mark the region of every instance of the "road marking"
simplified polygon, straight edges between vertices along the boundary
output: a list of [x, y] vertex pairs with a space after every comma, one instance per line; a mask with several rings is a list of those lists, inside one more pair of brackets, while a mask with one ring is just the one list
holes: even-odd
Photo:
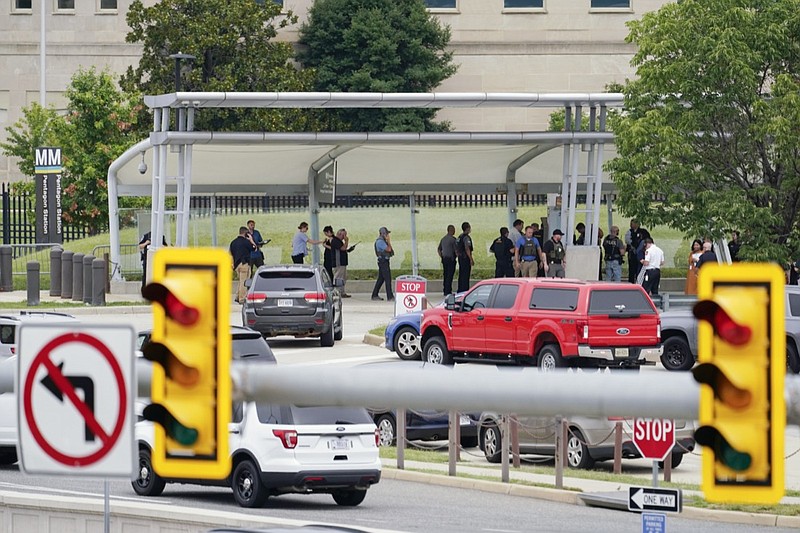
[[[0, 487], [5, 487], [16, 490], [33, 493], [45, 492], [57, 494], [80, 496], [103, 497], [104, 493], [96, 493], [53, 488], [37, 486], [33, 487], [30, 485], [24, 485], [6, 482], [0, 482]], [[111, 495], [112, 499], [124, 500], [138, 502], [143, 500], [139, 497], [128, 497]], [[160, 499], [157, 503], [170, 505], [172, 504]]]

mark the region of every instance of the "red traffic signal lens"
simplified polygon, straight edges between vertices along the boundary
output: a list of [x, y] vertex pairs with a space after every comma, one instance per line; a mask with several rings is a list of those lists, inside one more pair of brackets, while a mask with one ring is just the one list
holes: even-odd
[[185, 304], [173, 294], [171, 290], [162, 284], [158, 283], [150, 283], [142, 289], [142, 293], [143, 297], [150, 301], [159, 303], [163, 308], [167, 317], [185, 326], [195, 324], [199, 318], [199, 311], [194, 307], [189, 306]]
[[752, 334], [752, 329], [747, 325], [738, 323], [718, 304], [711, 300], [704, 300], [697, 303], [693, 309], [693, 313], [698, 319], [707, 321], [712, 325], [717, 336], [727, 343], [734, 345], [743, 345], [750, 341]]

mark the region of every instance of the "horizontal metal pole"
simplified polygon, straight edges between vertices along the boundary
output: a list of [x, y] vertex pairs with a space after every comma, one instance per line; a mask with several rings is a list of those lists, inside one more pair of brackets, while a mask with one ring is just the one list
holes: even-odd
[[332, 367], [271, 366], [252, 364], [245, 367], [238, 365], [232, 371], [237, 398], [286, 403], [369, 406], [368, 407], [510, 412], [529, 415], [664, 417], [695, 420], [698, 412], [699, 387], [690, 373], [663, 373], [643, 374], [628, 372], [557, 372], [542, 373], [533, 368], [514, 368], [477, 365], [459, 365], [455, 367], [411, 368], [398, 364], [398, 369], [359, 367], [342, 368]]

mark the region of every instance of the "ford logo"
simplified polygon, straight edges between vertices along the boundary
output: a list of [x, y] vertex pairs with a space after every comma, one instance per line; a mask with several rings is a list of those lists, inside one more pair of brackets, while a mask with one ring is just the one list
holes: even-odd
[[628, 335], [630, 332], [630, 330], [626, 328], [620, 328], [616, 330], [616, 333], [619, 335]]
[[337, 431], [341, 432], [347, 430], [345, 429], [347, 428], [339, 426], [341, 427], [337, 427], [336, 430]]

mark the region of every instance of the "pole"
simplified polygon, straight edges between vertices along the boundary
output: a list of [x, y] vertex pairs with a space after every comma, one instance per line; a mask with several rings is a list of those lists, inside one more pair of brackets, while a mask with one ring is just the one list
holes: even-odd
[[653, 460], [652, 463], [652, 479], [653, 487], [658, 487], [659, 480], [658, 477], [659, 477], [658, 472], [659, 468], [658, 467], [658, 461]]
[[47, 4], [46, 0], [41, 0], [40, 7], [41, 15], [40, 28], [40, 89], [39, 102], [42, 107], [46, 107], [46, 12], [45, 14]]

